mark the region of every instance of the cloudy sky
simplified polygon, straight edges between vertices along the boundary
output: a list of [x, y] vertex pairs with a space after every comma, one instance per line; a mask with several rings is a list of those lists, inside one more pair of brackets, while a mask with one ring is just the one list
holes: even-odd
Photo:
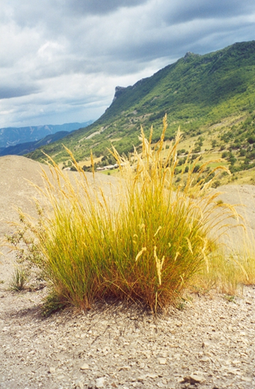
[[1, 0], [0, 15], [0, 127], [52, 124], [61, 124], [67, 122], [85, 121], [98, 118], [112, 102], [116, 85], [125, 86], [131, 85], [140, 79], [151, 75], [161, 68], [184, 56], [187, 51], [203, 54], [223, 48], [236, 42], [255, 40], [255, 0], [93, 0]]

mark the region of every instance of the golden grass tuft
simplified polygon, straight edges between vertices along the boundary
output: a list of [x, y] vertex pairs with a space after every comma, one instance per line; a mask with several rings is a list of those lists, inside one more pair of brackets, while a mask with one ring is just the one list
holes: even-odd
[[[154, 312], [174, 302], [194, 275], [203, 268], [209, 269], [211, 254], [216, 248], [217, 236], [222, 234], [228, 227], [227, 219], [233, 215], [234, 209], [228, 205], [217, 202], [218, 192], [210, 190], [213, 182], [224, 167], [219, 167], [209, 174], [206, 169], [209, 163], [203, 164], [198, 171], [194, 172], [196, 161], [190, 165], [188, 157], [177, 182], [175, 172], [178, 164], [177, 147], [182, 135], [179, 130], [169, 149], [166, 158], [162, 158], [167, 121], [165, 116], [161, 138], [156, 145], [151, 145], [152, 131], [148, 140], [141, 129], [141, 153], [135, 150], [130, 160], [120, 156], [114, 148], [112, 153], [119, 165], [121, 177], [111, 196], [106, 197], [104, 189], [98, 190], [90, 184], [84, 171], [79, 167], [70, 151], [68, 151], [78, 172], [78, 177], [75, 182], [50, 159], [51, 167], [51, 177], [43, 173], [45, 184], [44, 194], [52, 206], [49, 212], [41, 210], [38, 226], [28, 225], [35, 238], [39, 255], [36, 263], [43, 271], [54, 291], [54, 295], [58, 295], [60, 299], [83, 309], [89, 309], [97, 299], [113, 298], [142, 302]], [[184, 172], [189, 165], [188, 173]]]

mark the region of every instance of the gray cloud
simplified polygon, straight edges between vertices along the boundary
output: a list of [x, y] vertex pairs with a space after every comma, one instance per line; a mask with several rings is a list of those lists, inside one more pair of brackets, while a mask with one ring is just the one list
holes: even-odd
[[123, 7], [135, 7], [148, 1], [146, 0], [109, 0], [105, 1], [99, 0], [88, 0], [84, 1], [78, 0], [66, 0], [65, 3], [68, 8], [74, 13], [79, 15], [90, 14], [103, 15], [108, 14], [119, 9]]
[[17, 97], [25, 96], [40, 92], [39, 91], [38, 88], [34, 87], [26, 86], [2, 86], [0, 89], [0, 99], [9, 99]]
[[231, 17], [246, 15], [250, 12], [254, 12], [254, 2], [251, 0], [241, 2], [238, 0], [215, 0], [212, 2], [206, 2], [203, 0], [197, 0], [190, 2], [183, 0], [179, 0], [178, 4], [174, 2], [169, 2], [169, 3], [164, 10], [165, 19], [168, 23], [175, 24], [180, 23], [184, 23], [188, 21], [201, 19], [202, 20], [215, 18], [219, 20], [226, 18], [228, 19]]
[[190, 2], [186, 0], [103, 0], [45, 0], [41, 2], [31, 2], [31, 0], [9, 0], [0, 8], [0, 36], [5, 38], [0, 41], [1, 58], [0, 63], [0, 128], [21, 122], [25, 125], [47, 123], [49, 118], [57, 123], [69, 117], [71, 121], [82, 121], [97, 118], [112, 101], [115, 85], [127, 86], [134, 83], [143, 77], [149, 76], [162, 67], [175, 61], [189, 51], [201, 54], [219, 49], [236, 42], [254, 39], [255, 5], [254, 0], [216, 0], [212, 2], [197, 0]]

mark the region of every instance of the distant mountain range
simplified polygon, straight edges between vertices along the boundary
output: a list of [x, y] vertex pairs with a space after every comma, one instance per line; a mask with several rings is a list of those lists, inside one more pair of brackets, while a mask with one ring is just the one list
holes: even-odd
[[0, 156], [13, 154], [14, 155], [23, 155], [33, 151], [37, 148], [51, 143], [61, 139], [66, 136], [71, 132], [86, 127], [92, 123], [92, 120], [87, 122], [79, 123], [67, 123], [60, 125], [49, 125], [35, 126], [25, 127], [15, 128], [17, 127], [1, 128], [0, 131]]
[[[103, 156], [108, 159], [109, 154], [108, 150], [113, 144], [119, 152], [127, 154], [139, 143], [140, 125], [144, 127], [146, 133], [149, 133], [152, 124], [154, 128], [153, 141], [159, 138], [162, 126], [162, 118], [167, 112], [169, 125], [166, 135], [166, 139], [172, 139], [180, 125], [185, 140], [203, 134], [215, 125], [222, 126], [225, 122], [225, 129], [239, 137], [243, 136], [239, 143], [240, 147], [246, 147], [244, 142], [255, 127], [254, 121], [255, 105], [255, 41], [238, 43], [218, 51], [204, 55], [188, 53], [176, 62], [160, 70], [152, 76], [141, 80], [132, 86], [124, 88], [117, 87], [113, 101], [104, 114], [96, 121], [84, 129], [80, 129], [61, 140], [43, 147], [44, 151], [53, 157], [57, 163], [67, 161], [69, 157], [62, 146], [62, 142], [73, 152], [78, 162], [89, 156], [91, 149], [96, 157]], [[44, 157], [39, 147], [35, 152], [28, 154], [30, 158], [43, 161]], [[241, 128], [242, 124], [246, 120], [250, 123], [248, 127]]]

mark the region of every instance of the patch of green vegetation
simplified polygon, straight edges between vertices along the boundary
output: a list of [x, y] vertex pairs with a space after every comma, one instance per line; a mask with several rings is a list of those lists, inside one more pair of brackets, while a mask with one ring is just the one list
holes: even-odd
[[12, 291], [19, 292], [25, 289], [25, 288], [27, 281], [28, 276], [27, 275], [26, 271], [22, 268], [16, 268], [13, 273], [12, 276], [12, 278], [10, 282], [10, 288]]

